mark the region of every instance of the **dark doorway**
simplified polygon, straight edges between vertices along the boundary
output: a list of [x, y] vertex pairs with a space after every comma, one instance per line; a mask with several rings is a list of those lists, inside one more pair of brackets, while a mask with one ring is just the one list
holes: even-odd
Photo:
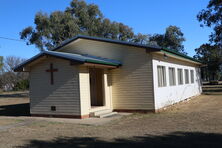
[[103, 91], [104, 93], [103, 78], [103, 69], [94, 68], [90, 68], [89, 70], [90, 76], [90, 90], [91, 102], [91, 106], [103, 106], [104, 104], [104, 95]]

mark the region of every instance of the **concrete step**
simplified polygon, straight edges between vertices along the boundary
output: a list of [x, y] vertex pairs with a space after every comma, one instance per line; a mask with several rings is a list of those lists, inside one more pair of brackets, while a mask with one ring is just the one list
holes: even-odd
[[117, 114], [117, 112], [109, 112], [111, 113], [107, 113], [96, 116], [96, 117], [101, 118], [109, 117]]
[[90, 116], [94, 116], [95, 117], [103, 114], [107, 114], [112, 112], [112, 109], [106, 109], [98, 111], [97, 111], [90, 113]]

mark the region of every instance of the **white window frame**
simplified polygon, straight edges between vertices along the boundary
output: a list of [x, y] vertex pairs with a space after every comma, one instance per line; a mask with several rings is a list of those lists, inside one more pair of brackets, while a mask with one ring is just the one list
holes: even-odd
[[171, 86], [175, 86], [176, 84], [176, 77], [175, 68], [174, 67], [170, 67], [168, 68], [169, 74], [169, 85]]
[[183, 85], [184, 84], [183, 73], [183, 69], [182, 68], [178, 68], [177, 70], [178, 80], [178, 85]]
[[190, 72], [191, 84], [195, 83], [194, 82], [194, 70], [190, 70]]
[[188, 69], [184, 69], [185, 80], [185, 84], [189, 84], [189, 70]]
[[166, 77], [166, 67], [161, 65], [158, 65], [157, 68], [157, 73], [158, 83], [158, 87], [166, 87], [167, 86]]

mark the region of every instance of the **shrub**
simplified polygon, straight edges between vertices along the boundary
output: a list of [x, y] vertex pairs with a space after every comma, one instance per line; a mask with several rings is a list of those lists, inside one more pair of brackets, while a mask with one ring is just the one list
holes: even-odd
[[25, 79], [27, 80], [22, 80], [16, 83], [15, 87], [12, 89], [15, 91], [24, 90], [28, 90], [29, 88], [29, 80]]

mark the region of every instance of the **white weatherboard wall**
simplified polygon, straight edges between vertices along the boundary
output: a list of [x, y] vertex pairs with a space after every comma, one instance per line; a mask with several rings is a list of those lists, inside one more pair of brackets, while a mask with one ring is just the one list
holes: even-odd
[[[177, 60], [168, 57], [168, 59], [164, 59], [164, 58], [158, 55], [153, 57], [153, 81], [154, 89], [155, 105], [155, 109], [159, 109], [167, 106], [181, 101], [191, 97], [194, 96], [198, 95], [202, 92], [200, 78], [200, 70], [197, 65], [191, 64], [185, 62], [181, 62]], [[158, 87], [158, 81], [157, 66], [165, 66], [166, 70], [166, 74], [167, 86], [165, 87]], [[171, 67], [175, 68], [176, 85], [174, 86], [170, 86], [169, 83], [169, 67]], [[183, 69], [183, 83], [182, 85], [178, 85], [178, 75], [177, 70], [178, 68]], [[185, 84], [185, 76], [184, 69], [188, 69], [189, 71], [189, 84]], [[194, 82], [192, 85], [191, 82], [190, 70], [194, 70]]]

